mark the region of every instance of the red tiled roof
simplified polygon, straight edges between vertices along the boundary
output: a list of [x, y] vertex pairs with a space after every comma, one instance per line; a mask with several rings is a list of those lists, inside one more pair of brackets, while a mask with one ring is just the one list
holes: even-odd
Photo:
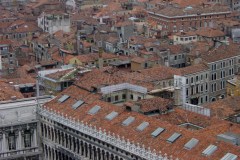
[[[114, 133], [137, 144], [143, 145], [147, 148], [155, 149], [157, 153], [161, 150], [162, 154], [166, 153], [173, 156], [175, 160], [175, 158], [194, 160], [221, 159], [228, 151], [239, 156], [240, 154], [239, 147], [222, 141], [218, 141], [216, 138], [217, 135], [229, 131], [229, 123], [222, 121], [214, 126], [208, 127], [199, 131], [191, 131], [181, 127], [174, 125], [168, 123], [163, 121], [157, 120], [153, 117], [148, 117], [144, 115], [137, 113], [124, 111], [123, 109], [112, 104], [106, 102], [100, 101], [97, 94], [92, 94], [79, 88], [75, 86], [71, 86], [65, 90], [54, 99], [45, 105], [47, 109], [62, 113], [67, 116], [73, 118], [77, 121], [86, 122], [97, 128], [105, 129], [107, 133], [108, 132]], [[202, 151], [207, 148], [211, 143], [219, 147], [212, 155], [207, 157], [202, 155]], [[189, 150], [184, 149], [184, 145], [192, 138], [195, 138], [199, 140], [199, 143], [193, 149]], [[175, 132], [181, 133], [182, 136], [173, 143], [168, 143], [166, 140]], [[113, 111], [120, 113], [117, 117], [110, 121], [106, 120], [104, 117]], [[158, 127], [165, 128], [165, 131], [155, 138], [150, 135]], [[90, 115], [86, 113], [95, 105], [101, 106], [101, 109], [94, 115]], [[128, 126], [120, 125], [129, 116], [135, 117], [135, 121]], [[144, 121], [149, 122], [149, 126], [141, 132], [137, 131], [136, 128], [138, 126]], [[86, 102], [83, 105], [74, 110], [71, 106], [80, 99]], [[232, 124], [231, 127], [231, 131], [235, 133], [240, 133], [240, 128], [238, 124]], [[59, 103], [58, 100], [64, 93], [71, 97], [63, 103]]]

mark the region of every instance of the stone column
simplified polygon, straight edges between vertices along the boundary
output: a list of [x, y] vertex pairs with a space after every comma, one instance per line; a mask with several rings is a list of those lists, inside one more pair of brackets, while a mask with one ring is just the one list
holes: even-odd
[[7, 148], [7, 144], [6, 133], [3, 133], [2, 140], [2, 151], [4, 152], [8, 150]]
[[37, 134], [36, 127], [33, 131], [33, 141], [32, 145], [33, 147], [37, 147]]
[[22, 133], [20, 129], [18, 132], [18, 142], [17, 145], [18, 143], [17, 148], [19, 150], [23, 149], [22, 148]]

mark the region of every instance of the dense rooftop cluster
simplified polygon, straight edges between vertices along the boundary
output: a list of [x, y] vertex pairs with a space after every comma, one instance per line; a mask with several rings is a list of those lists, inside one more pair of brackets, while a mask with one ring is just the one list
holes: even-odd
[[[45, 131], [58, 125], [66, 129], [56, 136], [67, 137], [71, 130], [67, 133], [67, 127], [60, 121], [51, 119], [47, 114], [54, 114], [91, 127], [104, 132], [119, 136], [135, 145], [172, 159], [209, 159], [234, 160], [240, 157], [239, 141], [240, 135], [240, 109], [239, 105], [240, 87], [239, 73], [240, 69], [240, 23], [239, 19], [240, 1], [206, 0], [138, 0], [131, 1], [123, 0], [112, 1], [108, 0], [64, 0], [60, 1], [56, 0], [16, 0], [14, 1], [0, 1], [0, 101], [12, 100], [4, 103], [13, 103], [17, 99], [47, 95], [55, 96], [51, 101], [43, 105], [39, 118], [42, 127], [43, 155], [50, 159], [54, 159], [47, 150], [58, 149], [50, 145], [55, 137], [49, 141], [50, 131]], [[60, 145], [67, 150], [61, 154], [73, 152], [74, 155], [79, 153], [67, 149], [68, 141], [64, 139]], [[129, 152], [125, 156], [131, 155], [133, 159], [144, 159], [140, 156]], [[85, 158], [90, 152], [83, 150], [86, 154], [78, 155]], [[121, 151], [117, 156], [121, 157], [124, 152], [119, 148], [116, 152]], [[74, 139], [85, 134], [79, 133], [73, 137]]]

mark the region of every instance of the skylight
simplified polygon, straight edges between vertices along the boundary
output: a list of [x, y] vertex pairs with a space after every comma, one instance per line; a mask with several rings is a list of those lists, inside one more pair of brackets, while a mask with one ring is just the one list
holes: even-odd
[[209, 145], [202, 153], [203, 155], [208, 156], [212, 155], [217, 149], [217, 146], [213, 145]]
[[168, 142], [173, 143], [182, 135], [176, 132], [174, 134], [170, 136], [167, 140]]
[[237, 160], [238, 156], [234, 154], [230, 153], [228, 153], [222, 158], [220, 159], [223, 160]]
[[129, 117], [121, 123], [123, 124], [121, 125], [125, 126], [129, 126], [135, 119], [135, 118], [131, 116]]
[[101, 108], [102, 107], [95, 105], [97, 106], [92, 107], [88, 112], [88, 114], [93, 115], [95, 115]]
[[109, 120], [109, 121], [113, 120], [117, 115], [118, 117], [118, 112], [112, 111], [114, 112], [112, 112], [105, 117], [105, 119]]
[[152, 135], [150, 136], [156, 137], [162, 133], [165, 129], [160, 127], [158, 128], [150, 134]]
[[83, 104], [84, 104], [84, 101], [80, 100], [79, 100], [71, 106], [73, 107], [71, 108], [76, 109]]
[[67, 100], [70, 96], [66, 95], [63, 95], [62, 97], [58, 99], [58, 102], [62, 103]]
[[184, 146], [184, 148], [190, 150], [198, 144], [199, 140], [198, 140], [194, 138], [191, 139], [191, 140], [187, 142]]
[[149, 123], [148, 122], [144, 122], [140, 124], [137, 128], [138, 131], [143, 131], [147, 126], [148, 128]]

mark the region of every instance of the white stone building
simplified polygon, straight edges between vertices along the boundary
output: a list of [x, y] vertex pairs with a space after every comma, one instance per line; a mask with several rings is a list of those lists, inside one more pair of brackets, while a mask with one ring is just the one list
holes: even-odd
[[[23, 159], [30, 160], [36, 160], [41, 159], [41, 154], [42, 152], [40, 148], [38, 134], [38, 122], [36, 112], [37, 101], [36, 98], [26, 98], [24, 99], [15, 100], [9, 101], [4, 101], [0, 103], [0, 160], [11, 160], [9, 159], [19, 160]], [[40, 105], [50, 100], [52, 97], [44, 96], [45, 97], [40, 97], [38, 101]]]
[[38, 27], [42, 28], [43, 30], [44, 31], [49, 33], [52, 34], [60, 30], [64, 31], [65, 32], [70, 32], [71, 23], [70, 22], [70, 18], [68, 14], [62, 13], [47, 13], [43, 12], [38, 18]]

